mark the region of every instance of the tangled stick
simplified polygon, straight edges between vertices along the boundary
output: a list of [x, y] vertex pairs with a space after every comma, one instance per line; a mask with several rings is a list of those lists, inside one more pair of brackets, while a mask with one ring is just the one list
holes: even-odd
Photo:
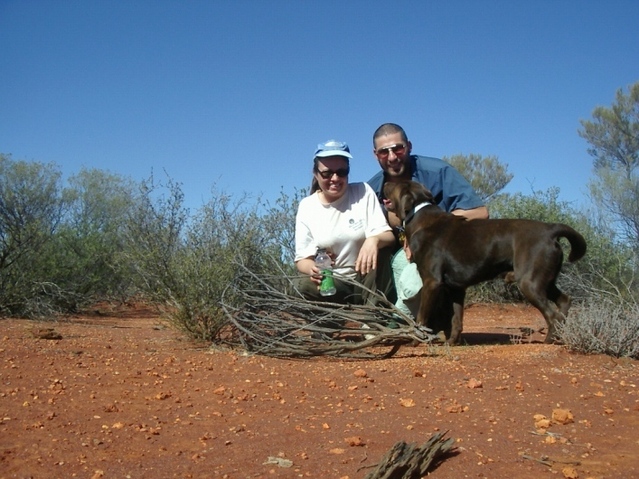
[[[378, 299], [378, 306], [341, 304], [321, 301], [308, 301], [294, 288], [294, 277], [282, 275], [257, 275], [245, 269], [245, 274], [227, 288], [222, 299], [222, 306], [227, 318], [237, 331], [240, 345], [251, 353], [277, 357], [301, 358], [316, 356], [333, 356], [359, 359], [392, 356], [402, 344], [431, 342], [434, 337], [428, 330], [417, 325], [412, 318], [403, 314], [378, 293], [368, 291]], [[401, 322], [400, 328], [388, 327]], [[234, 301], [226, 301], [227, 296]]]

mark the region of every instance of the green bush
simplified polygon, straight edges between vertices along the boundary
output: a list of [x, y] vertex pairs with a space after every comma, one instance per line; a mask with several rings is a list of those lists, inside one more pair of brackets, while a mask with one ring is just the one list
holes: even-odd
[[0, 154], [0, 314], [45, 317], [57, 310], [56, 299], [60, 288], [42, 272], [51, 262], [46, 254], [46, 247], [52, 240], [66, 211], [68, 204], [63, 193], [60, 170], [56, 165], [13, 160], [8, 156]]
[[68, 186], [63, 187], [59, 167], [36, 162], [14, 161], [8, 156], [0, 155], [0, 312], [9, 315], [44, 318], [75, 311], [96, 301], [117, 297], [122, 300], [135, 293], [131, 288], [131, 273], [126, 263], [117, 261], [123, 246], [122, 228], [133, 201], [133, 184], [130, 180], [98, 170], [84, 170], [69, 179]]

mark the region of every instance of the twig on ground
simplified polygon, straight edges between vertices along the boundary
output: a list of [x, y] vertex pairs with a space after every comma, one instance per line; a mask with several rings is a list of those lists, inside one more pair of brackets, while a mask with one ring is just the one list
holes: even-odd
[[524, 460], [525, 459], [531, 460], [547, 466], [551, 467], [555, 464], [561, 464], [578, 466], [581, 465], [581, 461], [568, 461], [554, 460], [544, 456], [541, 459], [525, 454], [521, 456]]
[[365, 479], [419, 479], [426, 475], [430, 467], [442, 459], [445, 455], [453, 452], [453, 446], [456, 441], [452, 438], [444, 439], [447, 431], [434, 434], [427, 442], [420, 446], [413, 444], [408, 444], [402, 441], [397, 442], [385, 455], [375, 469], [365, 476]]

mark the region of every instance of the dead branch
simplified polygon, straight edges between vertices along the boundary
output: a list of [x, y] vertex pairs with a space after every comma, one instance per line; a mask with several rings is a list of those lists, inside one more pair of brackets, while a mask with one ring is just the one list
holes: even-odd
[[[252, 353], [278, 357], [301, 358], [317, 356], [332, 356], [352, 358], [366, 358], [385, 357], [394, 354], [402, 344], [431, 342], [434, 337], [428, 329], [418, 326], [411, 317], [405, 315], [376, 292], [379, 305], [355, 305], [306, 300], [294, 287], [293, 277], [282, 275], [257, 275], [245, 269], [243, 276], [229, 286], [223, 296], [221, 305], [227, 318], [237, 331], [237, 337], [241, 347]], [[402, 327], [391, 328], [397, 324]]]
[[453, 452], [452, 448], [455, 442], [453, 438], [444, 439], [447, 431], [435, 434], [425, 443], [421, 447], [414, 444], [408, 444], [403, 441], [397, 442], [385, 455], [375, 469], [365, 476], [365, 479], [420, 479], [426, 475], [430, 467], [440, 460], [447, 454]]

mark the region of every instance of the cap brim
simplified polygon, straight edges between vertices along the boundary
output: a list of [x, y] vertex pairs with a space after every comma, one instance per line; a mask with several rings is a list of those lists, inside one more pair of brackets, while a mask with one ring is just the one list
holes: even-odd
[[314, 156], [317, 157], [323, 158], [327, 157], [336, 156], [340, 156], [345, 157], [351, 159], [353, 158], [351, 154], [345, 151], [341, 150], [326, 150], [328, 151], [323, 151], [319, 152]]

